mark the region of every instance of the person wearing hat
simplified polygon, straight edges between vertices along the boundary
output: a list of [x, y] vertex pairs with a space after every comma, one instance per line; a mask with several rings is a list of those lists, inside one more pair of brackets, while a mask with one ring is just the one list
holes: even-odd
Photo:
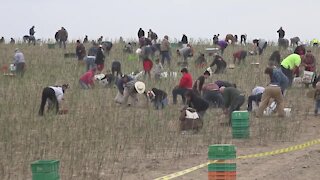
[[[136, 104], [138, 101], [137, 94], [144, 94], [145, 92], [145, 85], [144, 83], [140, 81], [133, 80], [128, 82], [124, 85], [123, 100], [122, 104], [128, 104], [129, 107], [131, 104], [132, 103], [132, 105], [136, 105]], [[128, 103], [129, 98], [130, 97], [132, 102], [129, 102]]]
[[22, 77], [23, 77], [23, 76], [25, 72], [25, 60], [24, 55], [17, 47], [15, 50], [14, 59], [13, 63], [16, 68], [16, 74]]
[[64, 84], [61, 86], [50, 86], [43, 89], [42, 94], [41, 103], [39, 111], [39, 115], [42, 116], [44, 115], [44, 109], [48, 98], [49, 100], [48, 106], [49, 104], [48, 110], [50, 110], [54, 107], [55, 107], [56, 113], [57, 115], [59, 111], [59, 102], [60, 104], [63, 99], [64, 101], [64, 96], [65, 90], [69, 88], [69, 86], [68, 84]]
[[193, 85], [193, 90], [197, 95], [201, 95], [203, 85], [204, 85], [206, 79], [210, 76], [210, 72], [206, 70], [203, 75], [202, 75], [197, 79]]
[[298, 69], [301, 63], [301, 56], [297, 54], [294, 53], [286, 57], [281, 63], [281, 68], [282, 72], [286, 75], [289, 80], [289, 85], [291, 88], [294, 77], [293, 74], [293, 73], [297, 67]]
[[219, 53], [215, 53], [214, 55], [214, 59], [210, 66], [210, 68], [211, 68], [216, 65], [217, 66], [215, 71], [214, 74], [217, 74], [224, 73], [227, 66], [227, 64], [225, 60], [219, 55], [217, 54]]
[[94, 87], [94, 76], [96, 72], [96, 68], [93, 68], [82, 75], [79, 80], [80, 87], [83, 89], [89, 89]]
[[237, 88], [231, 87], [221, 87], [220, 90], [224, 99], [224, 105], [223, 110], [226, 115], [228, 115], [229, 119], [229, 125], [231, 125], [231, 116], [233, 111], [239, 111], [241, 106], [243, 105], [245, 101], [245, 97]]
[[153, 101], [154, 106], [156, 110], [163, 109], [164, 109], [165, 106], [168, 105], [167, 93], [164, 91], [156, 88], [152, 88], [151, 90], [147, 92], [147, 96], [152, 103]]
[[95, 63], [97, 65], [97, 69], [101, 74], [101, 72], [104, 68], [105, 58], [105, 56], [103, 52], [103, 46], [101, 45], [99, 45], [99, 48], [98, 48], [96, 56]]

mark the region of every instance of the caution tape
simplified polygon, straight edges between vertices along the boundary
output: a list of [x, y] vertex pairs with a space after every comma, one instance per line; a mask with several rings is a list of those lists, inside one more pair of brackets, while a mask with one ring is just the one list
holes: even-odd
[[[238, 156], [237, 159], [243, 159], [254, 158], [263, 157], [281, 154], [301, 150], [314, 145], [320, 144], [320, 139], [318, 139], [316, 140], [308, 141], [308, 142], [301, 144], [285, 148], [272, 151], [268, 152], [254, 154], [241, 156]], [[165, 176], [158, 178], [154, 179], [157, 180], [168, 180], [176, 178], [192, 172], [207, 166], [212, 163], [215, 163], [219, 161], [214, 160], [216, 161], [210, 161], [206, 163], [181, 171]]]

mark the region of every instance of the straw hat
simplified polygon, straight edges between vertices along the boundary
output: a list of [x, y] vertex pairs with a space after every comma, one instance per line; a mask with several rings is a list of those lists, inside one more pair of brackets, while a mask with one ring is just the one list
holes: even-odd
[[143, 82], [139, 81], [137, 81], [134, 86], [135, 86], [135, 88], [138, 93], [139, 94], [143, 94], [145, 91], [145, 84]]

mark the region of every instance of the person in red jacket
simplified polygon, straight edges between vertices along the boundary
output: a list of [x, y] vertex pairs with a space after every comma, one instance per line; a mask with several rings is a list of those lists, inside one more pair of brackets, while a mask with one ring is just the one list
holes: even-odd
[[80, 77], [79, 84], [80, 82], [80, 87], [83, 89], [89, 89], [94, 87], [94, 76], [96, 72], [96, 68], [94, 68], [88, 71]]
[[177, 104], [177, 97], [179, 94], [182, 98], [183, 103], [185, 104], [186, 100], [185, 98], [185, 94], [187, 91], [192, 89], [192, 84], [193, 82], [191, 74], [189, 74], [187, 68], [183, 68], [181, 71], [182, 75], [182, 77], [178, 86], [174, 88], [172, 92], [173, 98], [173, 104]]

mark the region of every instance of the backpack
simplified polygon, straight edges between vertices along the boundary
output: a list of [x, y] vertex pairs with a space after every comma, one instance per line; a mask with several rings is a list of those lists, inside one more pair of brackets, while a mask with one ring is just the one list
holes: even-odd
[[199, 131], [203, 126], [203, 122], [199, 115], [198, 114], [194, 109], [190, 108], [187, 108], [182, 110], [179, 118], [180, 122], [180, 131], [190, 130], [194, 130]]

